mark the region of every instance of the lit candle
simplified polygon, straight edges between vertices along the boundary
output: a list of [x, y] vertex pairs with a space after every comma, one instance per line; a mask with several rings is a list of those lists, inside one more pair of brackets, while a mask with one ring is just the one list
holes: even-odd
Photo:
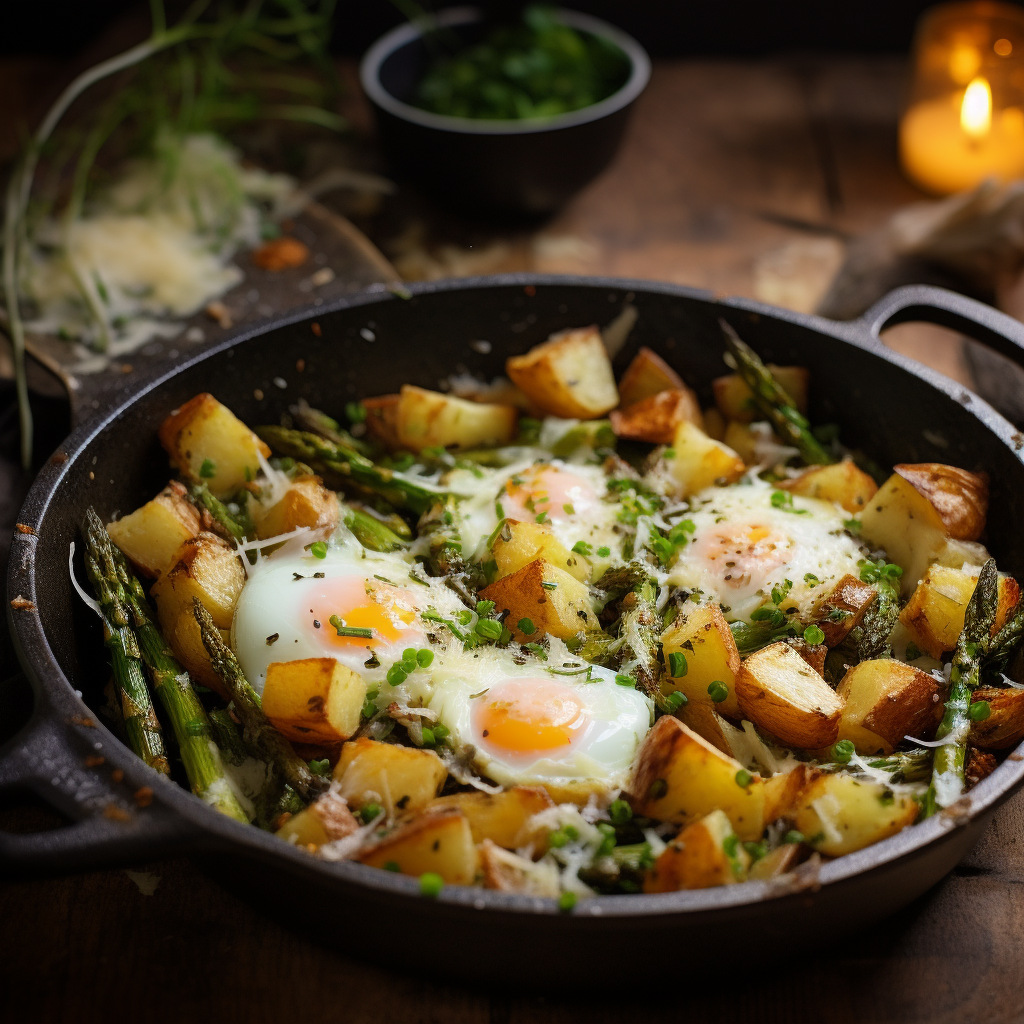
[[928, 13], [919, 28], [916, 50], [915, 95], [900, 124], [900, 152], [903, 168], [910, 178], [930, 192], [947, 194], [971, 188], [990, 176], [1007, 182], [1024, 174], [1024, 10], [997, 4], [949, 4]]

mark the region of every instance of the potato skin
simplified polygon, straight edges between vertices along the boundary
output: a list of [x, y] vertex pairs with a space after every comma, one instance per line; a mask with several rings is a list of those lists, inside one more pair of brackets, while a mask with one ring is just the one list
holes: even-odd
[[401, 446], [397, 426], [397, 413], [400, 394], [389, 394], [362, 399], [362, 404], [367, 413], [366, 422], [367, 429], [370, 435], [390, 450], [395, 450]]
[[663, 391], [627, 406], [614, 410], [609, 414], [612, 427], [617, 437], [657, 444], [672, 444], [679, 423], [687, 421], [701, 427], [703, 419], [696, 396], [687, 388], [677, 388]]
[[506, 371], [510, 379], [546, 414], [572, 419], [593, 419], [604, 415], [619, 404], [619, 398], [610, 361], [599, 331], [596, 326], [559, 333], [522, 355], [509, 358], [506, 363]]
[[984, 530], [988, 507], [989, 491], [987, 474], [975, 474], [959, 468], [937, 463], [901, 464], [894, 466], [894, 472], [909, 483], [930, 502], [940, 517], [948, 537], [959, 540], [977, 541]]
[[792, 746], [807, 749], [816, 749], [830, 745], [837, 738], [842, 707], [842, 702], [823, 679], [787, 644], [779, 642], [757, 651], [744, 662], [736, 683], [738, 702], [743, 715]]
[[750, 859], [746, 851], [739, 843], [727, 816], [721, 811], [713, 811], [702, 819], [684, 828], [674, 840], [670, 841], [648, 873], [644, 885], [644, 892], [652, 893], [699, 889], [737, 883], [746, 880]]
[[[662, 636], [663, 661], [664, 665], [663, 688], [667, 693], [677, 689], [685, 695], [690, 703], [706, 705], [729, 717], [738, 717], [740, 709], [736, 693], [736, 679], [741, 669], [741, 661], [733, 634], [719, 607], [713, 603], [694, 607], [665, 630]], [[715, 706], [708, 692], [709, 684], [718, 680], [726, 686], [728, 693], [725, 700]], [[671, 653], [681, 653], [686, 661], [686, 673], [679, 677], [671, 677]]]
[[846, 574], [838, 581], [829, 594], [818, 606], [815, 611], [817, 624], [825, 634], [825, 644], [829, 647], [839, 646], [855, 626], [859, 624], [866, 612], [877, 597], [877, 588], [850, 574]]
[[987, 701], [990, 706], [990, 717], [982, 721], [972, 723], [970, 742], [979, 749], [999, 751], [1017, 746], [1024, 738], [1024, 690], [1013, 688], [978, 687], [974, 692], [973, 701]]
[[642, 346], [625, 371], [618, 385], [621, 407], [626, 408], [669, 389], [682, 389], [686, 387], [680, 375], [668, 365], [663, 358], [646, 346]]

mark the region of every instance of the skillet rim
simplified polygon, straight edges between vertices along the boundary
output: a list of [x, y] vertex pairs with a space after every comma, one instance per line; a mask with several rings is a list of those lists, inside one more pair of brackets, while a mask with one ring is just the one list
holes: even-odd
[[[656, 281], [575, 275], [517, 273], [408, 284], [403, 291], [413, 297], [475, 289], [562, 285], [685, 298], [798, 326], [866, 352], [919, 378], [963, 406], [1022, 463], [1021, 434], [988, 403], [961, 385], [884, 346], [868, 325], [869, 318], [843, 323], [735, 297], [718, 297], [705, 290]], [[101, 723], [96, 726], [109, 762], [123, 769], [143, 770], [156, 781], [154, 801], [194, 830], [185, 852], [240, 846], [256, 861], [285, 859], [298, 872], [338, 885], [357, 886], [394, 899], [421, 898], [418, 880], [348, 861], [322, 862], [258, 829], [225, 818], [181, 786], [149, 769]], [[39, 531], [57, 489], [85, 449], [129, 408], [182, 371], [274, 330], [342, 310], [405, 298], [386, 285], [376, 285], [362, 292], [250, 328], [125, 388], [114, 407], [91, 416], [70, 434], [41, 469], [16, 519]], [[880, 842], [822, 865], [813, 880], [815, 887], [833, 886], [899, 862], [994, 810], [1024, 782], [1024, 742], [994, 772], [949, 809]], [[19, 592], [36, 601], [35, 545], [27, 535], [16, 532], [9, 565], [7, 619], [21, 666], [33, 686], [35, 701], [31, 722], [0, 751], [7, 755], [37, 720], [56, 718], [57, 705], [82, 715], [92, 712], [60, 669], [38, 615], [14, 614], [9, 601]], [[622, 894], [587, 898], [569, 917], [596, 921], [691, 915], [758, 904], [798, 892], [803, 886], [753, 881], [738, 885], [663, 894]], [[437, 900], [445, 904], [508, 914], [562, 916], [555, 900], [448, 885]]]

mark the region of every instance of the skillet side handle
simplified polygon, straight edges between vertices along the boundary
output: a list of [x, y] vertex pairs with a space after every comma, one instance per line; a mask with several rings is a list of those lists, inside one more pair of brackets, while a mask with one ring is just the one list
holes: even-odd
[[900, 323], [915, 321], [925, 321], [956, 330], [996, 351], [1024, 368], [1024, 324], [988, 305], [946, 289], [923, 285], [913, 285], [896, 289], [883, 297], [864, 314], [858, 321], [876, 340], [882, 330]]
[[64, 724], [37, 704], [33, 717], [13, 739], [0, 748], [0, 797], [29, 791], [72, 822], [46, 831], [16, 833], [0, 830], [0, 863], [3, 875], [36, 876], [91, 869], [124, 867], [195, 850], [200, 846], [201, 833], [156, 797], [162, 785], [174, 785], [140, 762], [122, 773], [96, 752], [97, 745], [109, 751], [114, 737], [86, 721]]

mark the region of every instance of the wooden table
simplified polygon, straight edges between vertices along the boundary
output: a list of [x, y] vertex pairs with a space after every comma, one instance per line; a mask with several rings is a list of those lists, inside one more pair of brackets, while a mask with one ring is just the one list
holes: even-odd
[[[978, 849], [947, 879], [903, 912], [864, 935], [848, 935], [842, 920], [788, 952], [777, 967], [761, 967], [758, 949], [745, 949], [741, 933], [732, 949], [623, 950], [623, 971], [600, 992], [574, 990], [571, 948], [566, 950], [565, 987], [544, 998], [525, 994], [514, 962], [509, 964], [507, 991], [475, 991], [422, 981], [405, 970], [415, 960], [450, 955], [442, 937], [397, 936], [393, 947], [357, 961], [331, 951], [329, 938], [359, 921], [325, 920], [316, 934], [291, 932], [226, 892], [186, 861], [170, 861], [58, 880], [7, 883], [0, 887], [0, 1006], [42, 1021], [76, 1022], [129, 1014], [150, 1021], [368, 1021], [479, 1022], [483, 1024], [630, 1021], [828, 1022], [832, 1024], [1007, 1024], [1024, 1021], [1024, 793], [1001, 809]], [[375, 215], [363, 210], [363, 223], [390, 256], [418, 277], [524, 268], [657, 278], [807, 307], [813, 304], [848, 234], [867, 230], [917, 194], [901, 179], [895, 164], [895, 123], [902, 97], [903, 64], [893, 59], [828, 59], [764, 62], [680, 62], [657, 66], [617, 162], [555, 219], [538, 231], [510, 233], [455, 221], [400, 197]], [[939, 337], [942, 344], [911, 339], [915, 354], [964, 379], [959, 341]], [[734, 965], [723, 981], [708, 982], [702, 964], [710, 954]], [[23, 811], [0, 816], [0, 825], [28, 827], [33, 816]]]

